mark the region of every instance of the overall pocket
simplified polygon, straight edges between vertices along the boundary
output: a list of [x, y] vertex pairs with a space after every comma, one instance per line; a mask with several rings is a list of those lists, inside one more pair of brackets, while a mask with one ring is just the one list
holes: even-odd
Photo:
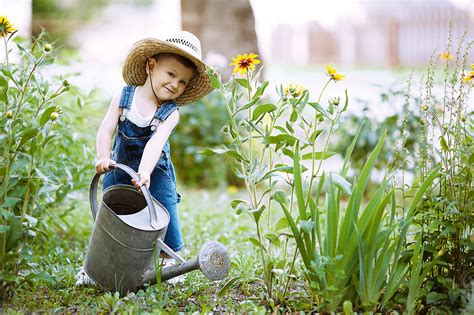
[[133, 168], [133, 169], [137, 169], [140, 163], [143, 154], [144, 148], [146, 144], [150, 137], [129, 137], [124, 134], [120, 129], [118, 132], [118, 138], [120, 142], [118, 146], [117, 162], [125, 164]]

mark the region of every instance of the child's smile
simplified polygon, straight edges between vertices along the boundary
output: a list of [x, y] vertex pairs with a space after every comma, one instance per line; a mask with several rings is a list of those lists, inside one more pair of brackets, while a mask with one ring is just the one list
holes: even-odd
[[193, 75], [193, 71], [182, 64], [173, 58], [165, 58], [167, 59], [162, 59], [158, 62], [154, 63], [154, 67], [152, 68], [151, 77], [156, 95], [160, 101], [165, 101], [175, 99], [181, 95], [185, 91], [186, 87]]

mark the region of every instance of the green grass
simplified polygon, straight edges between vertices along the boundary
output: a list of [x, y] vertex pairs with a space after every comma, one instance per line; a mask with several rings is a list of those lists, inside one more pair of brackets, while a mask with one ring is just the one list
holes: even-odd
[[[38, 237], [38, 242], [33, 246], [32, 258], [34, 269], [48, 271], [54, 278], [56, 283], [36, 282], [32, 285], [19, 287], [11, 301], [0, 304], [0, 313], [11, 314], [27, 312], [70, 313], [82, 312], [90, 313], [115, 311], [124, 312], [148, 312], [165, 311], [174, 313], [179, 311], [192, 312], [230, 311], [237, 312], [264, 311], [270, 309], [265, 301], [263, 284], [253, 279], [260, 276], [261, 268], [256, 248], [247, 240], [253, 234], [253, 224], [248, 216], [237, 216], [230, 207], [230, 200], [236, 196], [226, 191], [181, 190], [182, 201], [178, 209], [180, 215], [183, 237], [187, 246], [180, 254], [187, 259], [196, 257], [200, 247], [206, 240], [214, 239], [226, 245], [232, 258], [231, 270], [228, 277], [222, 281], [210, 282], [204, 275], [197, 271], [186, 274], [184, 282], [176, 286], [163, 284], [161, 293], [156, 285], [121, 298], [95, 288], [76, 287], [74, 277], [84, 258], [93, 223], [86, 194], [79, 194], [73, 210], [65, 211], [59, 208], [52, 212], [54, 218], [42, 223], [49, 225], [55, 232], [50, 235]], [[234, 283], [222, 296], [217, 295], [219, 291], [230, 278], [241, 276], [240, 281]], [[299, 296], [305, 292], [300, 288]]]

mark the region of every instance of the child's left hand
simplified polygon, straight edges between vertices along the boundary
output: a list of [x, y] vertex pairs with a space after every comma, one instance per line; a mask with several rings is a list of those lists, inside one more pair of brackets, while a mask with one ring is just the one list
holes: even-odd
[[132, 179], [132, 183], [139, 191], [141, 186], [146, 186], [148, 189], [150, 185], [150, 173], [147, 171], [139, 171], [138, 173], [140, 180], [138, 183], [136, 180]]

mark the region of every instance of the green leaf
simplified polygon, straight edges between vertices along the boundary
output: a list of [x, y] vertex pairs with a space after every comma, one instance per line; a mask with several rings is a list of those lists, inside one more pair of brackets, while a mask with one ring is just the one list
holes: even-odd
[[248, 80], [243, 78], [235, 78], [236, 81], [243, 87], [249, 89], [250, 87]]
[[346, 156], [345, 156], [343, 165], [341, 169], [341, 176], [346, 176], [348, 171], [349, 167], [350, 158], [352, 154], [354, 148], [360, 135], [362, 129], [365, 123], [365, 120], [363, 120], [358, 129], [347, 151]]
[[303, 239], [301, 238], [301, 234], [293, 218], [289, 212], [286, 206], [286, 199], [281, 195], [285, 195], [279, 191], [274, 194], [274, 199], [278, 201], [280, 204], [289, 224], [296, 242], [302, 258], [306, 268], [309, 269], [311, 268], [311, 263], [310, 258], [307, 252]]
[[232, 116], [235, 116], [238, 112], [242, 111], [251, 107], [258, 102], [258, 99], [255, 99], [250, 102], [237, 109], [233, 114]]
[[352, 194], [351, 193], [351, 190], [352, 188], [350, 183], [343, 177], [336, 173], [331, 173], [332, 182], [341, 190], [348, 195]]
[[337, 253], [342, 254], [345, 250], [347, 243], [352, 236], [353, 232], [353, 222], [357, 219], [360, 206], [362, 202], [363, 195], [370, 177], [370, 173], [374, 166], [383, 147], [387, 131], [384, 131], [373, 151], [369, 156], [361, 171], [360, 175], [356, 182], [349, 200], [348, 204], [341, 228], [341, 234], [339, 240]]
[[303, 160], [313, 160], [311, 159], [318, 160], [324, 160], [333, 156], [337, 154], [337, 152], [326, 151], [324, 152], [314, 152], [314, 156], [312, 152], [304, 154], [302, 157]]
[[280, 246], [280, 241], [277, 235], [273, 233], [268, 233], [265, 235], [265, 239], [266, 237], [270, 242], [276, 246]]
[[7, 239], [6, 247], [6, 251], [8, 252], [15, 247], [17, 243], [21, 238], [22, 234], [22, 230], [21, 219], [19, 216], [14, 216], [8, 221], [9, 227], [10, 225], [10, 230]]
[[269, 81], [264, 81], [260, 87], [258, 88], [253, 97], [253, 100], [257, 100], [264, 92], [266, 88], [269, 84]]
[[347, 109], [348, 103], [348, 93], [346, 88], [345, 93], [345, 103], [343, 108], [341, 112], [343, 112]]
[[286, 217], [281, 217], [275, 225], [274, 229], [276, 230], [274, 231], [278, 231], [288, 227], [289, 226], [288, 219], [287, 221]]
[[279, 175], [275, 173], [281, 172], [286, 173], [292, 173], [293, 166], [281, 166], [277, 167], [267, 172], [261, 179], [257, 180], [257, 182], [259, 182], [261, 181], [277, 175]]
[[9, 231], [10, 230], [10, 226], [6, 225], [0, 225], [0, 233], [5, 233]]
[[21, 198], [15, 197], [6, 197], [4, 202], [4, 206], [7, 207], [12, 207], [18, 202], [22, 199]]
[[38, 129], [30, 127], [23, 131], [21, 139], [17, 149], [19, 149], [28, 141], [35, 137], [38, 133]]
[[443, 150], [445, 151], [449, 151], [449, 149], [446, 139], [445, 140], [444, 136], [440, 136], [440, 144]]
[[40, 119], [40, 126], [44, 126], [51, 118], [51, 114], [56, 111], [57, 107], [58, 106], [52, 106], [43, 111], [43, 112]]
[[292, 122], [292, 123], [296, 121], [298, 116], [298, 114], [294, 109], [290, 116], [290, 122]]
[[263, 141], [263, 144], [275, 144], [284, 143], [291, 146], [294, 144], [297, 139], [293, 136], [288, 134], [281, 134], [274, 136], [270, 136], [266, 137]]
[[252, 121], [255, 121], [262, 117], [266, 113], [273, 111], [277, 108], [274, 104], [269, 103], [267, 104], [262, 104], [257, 106], [253, 112]]
[[317, 130], [311, 134], [309, 141], [310, 143], [314, 143], [316, 139], [323, 131], [322, 129], [318, 130]]
[[329, 119], [330, 117], [330, 116], [322, 107], [319, 103], [313, 102], [309, 102], [308, 105], [309, 105], [315, 109], [316, 111], [320, 113], [325, 117]]
[[36, 280], [43, 281], [47, 282], [51, 284], [55, 284], [57, 283], [55, 279], [51, 275], [44, 271], [37, 273], [31, 273], [26, 276], [26, 280]]
[[316, 224], [310, 220], [301, 220], [299, 223], [302, 229], [305, 233], [311, 234], [313, 230], [314, 229]]
[[236, 209], [238, 205], [242, 203], [248, 206], [248, 205], [247, 201], [240, 199], [235, 199], [231, 201], [231, 207], [234, 209]]
[[222, 83], [219, 75], [217, 72], [210, 68], [208, 68], [208, 75], [209, 75], [212, 87], [216, 89], [220, 89], [222, 87]]
[[261, 246], [264, 248], [263, 244], [260, 243], [256, 238], [250, 237], [247, 239], [253, 244], [258, 247], [262, 247]]
[[277, 201], [279, 203], [283, 205], [285, 205], [287, 204], [286, 197], [285, 193], [282, 191], [277, 191], [273, 194], [272, 199], [273, 199]]
[[207, 156], [211, 156], [218, 155], [226, 154], [231, 157], [239, 161], [244, 160], [244, 158], [236, 151], [232, 149], [228, 148], [216, 148], [212, 149], [210, 148], [206, 148], [200, 151], [199, 150], [199, 154]]
[[238, 281], [242, 280], [242, 276], [236, 276], [226, 281], [226, 282], [218, 291], [217, 293], [219, 297], [220, 297], [224, 296], [229, 289], [235, 285]]

